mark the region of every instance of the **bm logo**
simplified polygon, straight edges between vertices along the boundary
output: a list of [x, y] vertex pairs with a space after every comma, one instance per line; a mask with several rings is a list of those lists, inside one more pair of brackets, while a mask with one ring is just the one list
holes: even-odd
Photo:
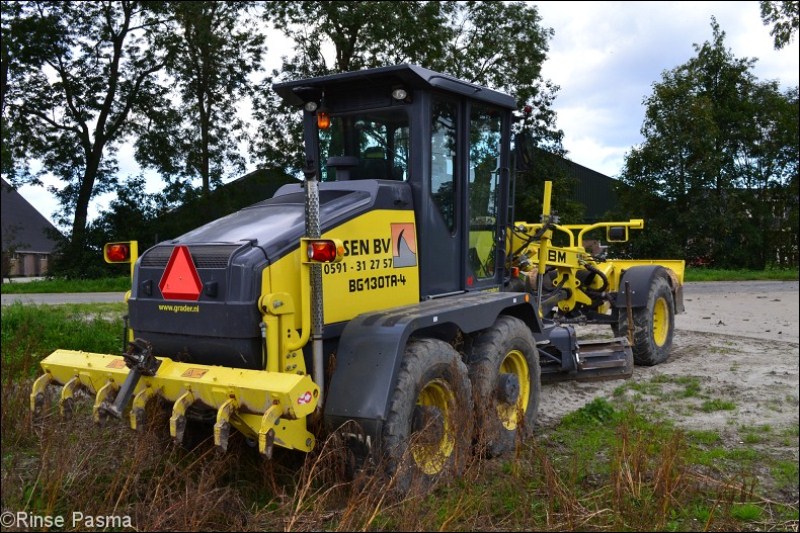
[[548, 261], [558, 263], [566, 263], [567, 259], [567, 252], [550, 249], [548, 252]]

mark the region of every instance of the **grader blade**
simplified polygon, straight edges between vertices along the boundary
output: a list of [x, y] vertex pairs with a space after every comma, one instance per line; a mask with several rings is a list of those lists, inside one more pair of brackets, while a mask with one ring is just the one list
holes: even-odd
[[622, 337], [604, 341], [578, 341], [579, 372], [575, 379], [581, 381], [588, 381], [627, 378], [632, 376], [634, 365], [632, 348], [626, 338]]
[[562, 366], [547, 363], [547, 358], [542, 366], [541, 382], [548, 383], [568, 380], [583, 381], [598, 381], [616, 379], [625, 379], [632, 376], [634, 367], [633, 352], [627, 339], [623, 337], [599, 341], [577, 341], [577, 348], [571, 361], [571, 368], [566, 369]]
[[[31, 409], [36, 416], [42, 413], [45, 400], [45, 389], [50, 385], [62, 385], [60, 405], [63, 413], [67, 413], [75, 401], [74, 393], [80, 388], [95, 396], [93, 416], [98, 423], [108, 413], [120, 416], [128, 412], [132, 429], [142, 429], [146, 405], [157, 397], [173, 404], [169, 433], [178, 441], [182, 439], [190, 406], [203, 407], [217, 412], [214, 434], [215, 445], [226, 451], [232, 427], [258, 443], [261, 453], [266, 456], [271, 455], [273, 444], [307, 452], [314, 448], [315, 438], [306, 428], [306, 417], [314, 412], [319, 398], [319, 388], [308, 375], [304, 375], [176, 362], [168, 358], [157, 358], [157, 364], [148, 363], [151, 372], [140, 367], [129, 368], [131, 353], [120, 356], [65, 350], [57, 350], [42, 361], [41, 365], [45, 373], [35, 381], [30, 397]], [[142, 355], [139, 345], [134, 355]]]

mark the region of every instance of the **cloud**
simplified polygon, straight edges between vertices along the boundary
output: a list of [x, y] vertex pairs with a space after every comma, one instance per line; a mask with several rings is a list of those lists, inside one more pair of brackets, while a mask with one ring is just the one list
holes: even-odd
[[617, 175], [622, 167], [625, 153], [643, 141], [639, 132], [644, 118], [643, 100], [652, 93], [652, 84], [661, 81], [662, 73], [685, 63], [697, 54], [694, 47], [712, 39], [711, 19], [713, 15], [726, 35], [726, 45], [737, 58], [758, 58], [753, 73], [761, 80], [779, 80], [783, 88], [797, 85], [799, 65], [797, 39], [784, 50], [774, 51], [769, 28], [761, 22], [759, 2], [536, 2], [544, 26], [553, 28], [555, 32], [542, 75], [561, 87], [554, 105], [558, 118], [558, 126], [565, 131], [564, 145], [575, 162], [611, 176]]

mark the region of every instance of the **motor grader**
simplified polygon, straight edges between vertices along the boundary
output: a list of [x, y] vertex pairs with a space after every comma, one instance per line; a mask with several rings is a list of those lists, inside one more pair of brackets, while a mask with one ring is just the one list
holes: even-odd
[[[400, 65], [276, 84], [274, 90], [303, 114], [306, 179], [280, 188], [274, 196], [139, 253], [134, 242], [107, 244], [106, 261], [131, 263], [132, 287], [125, 297], [128, 308], [124, 353], [111, 355], [58, 350], [41, 362], [44, 373], [32, 386], [31, 409], [42, 412], [48, 385], [60, 385], [60, 409], [69, 410], [79, 388], [95, 395], [94, 418], [127, 417], [135, 430], [142, 427], [147, 405], [159, 399], [171, 408], [170, 433], [182, 441], [188, 420], [207, 421], [217, 447], [226, 449], [234, 428], [252, 442], [268, 458], [276, 446], [309, 453], [321, 436], [310, 431], [339, 432], [360, 460], [380, 464], [402, 490], [416, 475], [424, 481], [458, 473], [477, 445], [490, 456], [502, 453], [535, 428], [542, 379], [593, 379], [631, 376], [634, 360], [651, 365], [667, 357], [674, 329], [674, 313], [682, 310], [683, 262], [613, 261], [590, 255], [581, 244], [581, 236], [591, 230], [606, 230], [610, 241], [626, 240], [628, 230], [642, 228], [642, 220], [581, 226], [560, 225], [550, 209], [550, 185], [545, 187], [543, 220], [533, 223], [511, 221], [511, 130], [516, 102], [511, 96], [416, 66]], [[592, 342], [578, 340], [572, 321], [610, 323], [618, 337]], [[553, 244], [556, 233], [572, 235], [564, 245]]]

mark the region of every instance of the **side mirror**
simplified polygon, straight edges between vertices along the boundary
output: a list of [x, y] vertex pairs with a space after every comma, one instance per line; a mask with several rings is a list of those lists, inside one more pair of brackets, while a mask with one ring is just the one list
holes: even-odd
[[607, 242], [628, 242], [628, 226], [611, 226], [607, 228], [606, 237]]

